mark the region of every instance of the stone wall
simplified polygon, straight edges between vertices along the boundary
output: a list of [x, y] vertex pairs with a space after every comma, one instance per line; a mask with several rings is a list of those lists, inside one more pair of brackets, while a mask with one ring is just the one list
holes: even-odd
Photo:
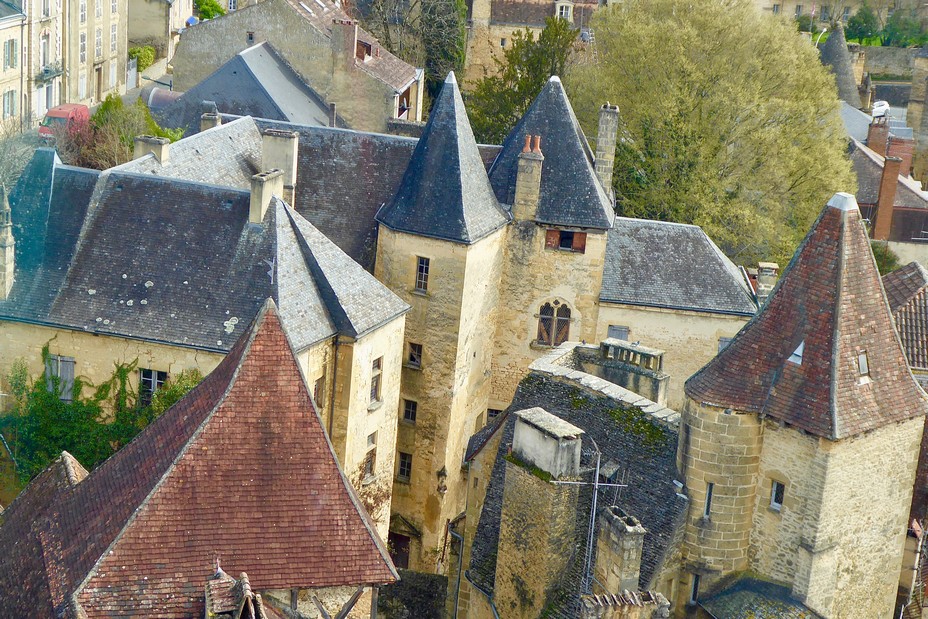
[[664, 619], [670, 616], [669, 603], [665, 597], [659, 593], [647, 591], [648, 592], [628, 592], [618, 595], [592, 595], [583, 597], [580, 619]]
[[897, 76], [906, 76], [911, 77], [913, 71], [915, 54], [920, 50], [916, 48], [904, 48], [873, 46], [867, 46], [860, 48], [865, 54], [865, 70], [871, 74], [887, 74]]
[[747, 323], [747, 317], [603, 303], [599, 306], [598, 321], [595, 333], [588, 341], [601, 341], [608, 336], [608, 326], [613, 325], [629, 327], [628, 341], [637, 341], [646, 346], [664, 350], [663, 371], [671, 376], [667, 389], [667, 407], [682, 410], [685, 400], [683, 385], [687, 379], [717, 355], [720, 337], [731, 338]]
[[922, 264], [928, 264], [928, 243], [904, 242], [895, 242], [891, 241], [887, 243], [889, 247], [899, 258], [900, 264], [908, 264], [909, 262], [916, 261]]

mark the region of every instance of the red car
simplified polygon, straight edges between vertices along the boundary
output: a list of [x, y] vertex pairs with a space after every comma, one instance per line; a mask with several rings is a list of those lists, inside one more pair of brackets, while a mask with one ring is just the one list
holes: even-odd
[[57, 132], [64, 129], [70, 132], [82, 129], [89, 124], [90, 112], [87, 106], [80, 104], [63, 104], [48, 110], [45, 117], [41, 122], [38, 131], [40, 137], [47, 141], [53, 141]]

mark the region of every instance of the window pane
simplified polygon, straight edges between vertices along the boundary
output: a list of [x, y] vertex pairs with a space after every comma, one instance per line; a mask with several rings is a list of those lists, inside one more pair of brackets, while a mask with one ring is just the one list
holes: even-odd
[[417, 259], [417, 268], [415, 289], [423, 292], [428, 290], [428, 280], [429, 274], [430, 262], [429, 258], [419, 257]]
[[554, 310], [551, 304], [546, 303], [541, 308], [539, 314], [539, 321], [537, 339], [539, 343], [544, 344], [551, 345], [553, 341], [554, 327]]
[[417, 413], [417, 402], [410, 400], [404, 400], [403, 419], [408, 422], [415, 422]]
[[409, 346], [408, 358], [407, 360], [409, 365], [415, 367], [421, 367], [422, 359], [422, 344], [410, 343]]

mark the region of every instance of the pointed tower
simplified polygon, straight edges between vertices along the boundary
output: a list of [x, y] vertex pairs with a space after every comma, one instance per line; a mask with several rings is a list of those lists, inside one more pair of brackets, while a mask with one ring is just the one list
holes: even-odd
[[833, 74], [836, 80], [839, 98], [855, 108], [860, 108], [861, 101], [853, 71], [850, 54], [842, 25], [839, 21], [832, 29], [827, 40], [822, 45], [820, 49], [820, 57], [822, 62]]
[[692, 501], [685, 534], [684, 603], [696, 599], [727, 573], [749, 570], [790, 587], [794, 596], [824, 617], [890, 616], [895, 602], [920, 443], [928, 402], [910, 374], [893, 322], [854, 196], [839, 192], [830, 201], [796, 253], [762, 311], [746, 325], [727, 348], [685, 383], [687, 402], [677, 459]]
[[14, 281], [15, 267], [15, 242], [12, 231], [11, 211], [5, 186], [0, 185], [0, 300], [6, 299], [9, 295]]
[[568, 340], [596, 341], [598, 306], [608, 231], [614, 226], [613, 205], [595, 169], [595, 159], [558, 77], [551, 78], [505, 141], [488, 174], [498, 201], [510, 208], [514, 219], [507, 241], [507, 261], [503, 277], [501, 318], [497, 333], [491, 409], [505, 409], [530, 364], [551, 347]]
[[401, 384], [402, 416], [397, 438], [398, 472], [393, 498], [393, 522], [403, 523], [390, 531], [395, 547], [409, 548], [409, 568], [437, 570], [447, 522], [463, 511], [465, 494], [459, 465], [468, 437], [482, 425], [488, 400], [490, 370], [508, 213], [500, 206], [491, 187], [470, 126], [453, 72], [438, 97], [394, 199], [380, 210], [375, 275], [413, 307], [407, 317], [404, 366]]

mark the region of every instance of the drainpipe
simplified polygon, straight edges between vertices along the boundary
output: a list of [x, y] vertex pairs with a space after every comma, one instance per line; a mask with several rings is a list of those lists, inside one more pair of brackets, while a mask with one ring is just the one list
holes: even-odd
[[453, 530], [449, 530], [450, 535], [460, 543], [460, 547], [457, 571], [457, 579], [455, 593], [455, 601], [452, 619], [457, 619], [459, 595], [461, 580], [461, 570], [463, 561], [464, 547], [464, 537]]
[[338, 372], [338, 357], [340, 342], [340, 336], [336, 335], [334, 348], [333, 371], [333, 380], [330, 398], [330, 416], [328, 422], [328, 431], [329, 439], [331, 442], [334, 421], [336, 389]]

